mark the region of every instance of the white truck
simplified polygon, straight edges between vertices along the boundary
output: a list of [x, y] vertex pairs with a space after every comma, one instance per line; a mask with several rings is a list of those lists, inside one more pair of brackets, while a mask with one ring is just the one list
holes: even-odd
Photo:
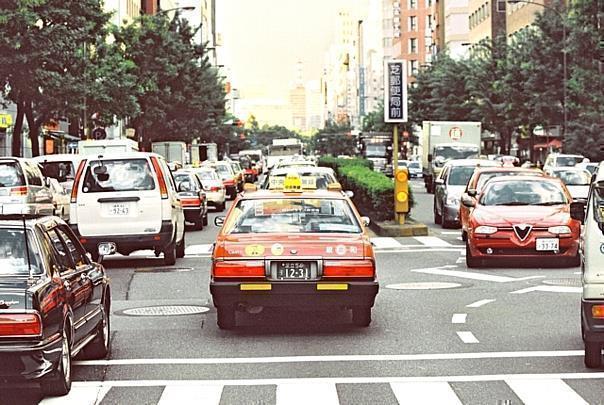
[[202, 162], [207, 160], [212, 161], [218, 161], [218, 149], [216, 143], [191, 143], [190, 159], [190, 163], [195, 166], [197, 166]]
[[183, 166], [186, 162], [186, 158], [187, 146], [185, 142], [177, 141], [166, 141], [162, 142], [152, 142], [152, 152], [160, 155], [165, 158], [167, 162], [172, 163], [179, 163]]
[[481, 123], [468, 121], [423, 121], [422, 126], [422, 156], [423, 176], [426, 189], [428, 193], [434, 193], [434, 181], [441, 171], [447, 161], [455, 159], [463, 159], [475, 157], [479, 157], [481, 152]]
[[282, 160], [287, 160], [292, 158], [295, 156], [302, 156], [304, 148], [302, 142], [296, 138], [287, 138], [285, 139], [274, 139], [271, 146], [269, 146], [269, 152], [266, 161], [266, 165], [269, 170], [277, 163]]
[[78, 142], [78, 153], [81, 155], [105, 155], [119, 153], [135, 152], [139, 151], [139, 147], [136, 141], [126, 138], [121, 138], [119, 139], [89, 140], [83, 140]]

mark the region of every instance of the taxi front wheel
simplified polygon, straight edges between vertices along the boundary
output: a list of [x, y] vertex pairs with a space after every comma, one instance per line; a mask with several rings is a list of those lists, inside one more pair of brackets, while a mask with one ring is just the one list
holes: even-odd
[[220, 329], [233, 329], [236, 325], [236, 313], [234, 307], [226, 306], [217, 307], [217, 324]]
[[371, 307], [353, 307], [352, 310], [352, 321], [355, 326], [364, 327], [368, 327], [371, 322]]

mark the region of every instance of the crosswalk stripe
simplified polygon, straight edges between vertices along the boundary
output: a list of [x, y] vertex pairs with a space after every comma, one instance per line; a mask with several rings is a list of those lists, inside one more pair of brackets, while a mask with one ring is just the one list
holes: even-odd
[[336, 405], [339, 404], [339, 400], [335, 384], [331, 383], [306, 383], [296, 384], [280, 384], [277, 386], [276, 399], [276, 405], [292, 405], [323, 404], [327, 405], [332, 404]]
[[525, 380], [520, 379], [518, 380], [504, 380], [507, 384], [526, 405], [546, 404], [551, 405], [588, 405], [588, 403], [563, 381], [559, 379]]
[[451, 244], [437, 237], [431, 236], [416, 236], [413, 238], [424, 245], [432, 247], [448, 247], [452, 246]]
[[449, 405], [462, 404], [458, 397], [447, 382], [404, 382], [400, 383], [391, 383], [390, 385], [399, 404], [406, 404], [436, 405], [447, 404]]
[[222, 395], [223, 387], [222, 385], [209, 385], [187, 386], [175, 384], [173, 385], [167, 385], [164, 389], [157, 405], [177, 405], [200, 404], [208, 405], [219, 404]]
[[376, 249], [395, 248], [399, 248], [403, 246], [402, 244], [395, 239], [391, 237], [373, 237], [375, 238], [371, 238], [371, 242], [372, 242]]
[[65, 405], [100, 404], [105, 395], [112, 388], [108, 386], [106, 387], [99, 385], [95, 386], [73, 386], [68, 394], [64, 396], [46, 398], [39, 402], [40, 405]]

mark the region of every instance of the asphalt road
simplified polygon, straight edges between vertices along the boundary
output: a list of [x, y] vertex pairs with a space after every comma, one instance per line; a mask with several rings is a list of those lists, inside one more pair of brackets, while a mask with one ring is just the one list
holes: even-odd
[[[465, 249], [457, 230], [443, 230], [432, 222], [432, 195], [425, 194], [420, 181], [412, 182], [418, 203], [412, 217], [430, 226], [429, 238], [375, 238], [380, 288], [373, 312], [373, 323], [367, 328], [352, 327], [349, 313], [309, 312], [281, 313], [274, 311], [238, 315], [238, 327], [231, 332], [218, 329], [208, 287], [210, 262], [208, 253], [217, 231], [212, 214], [208, 228], [187, 233], [187, 255], [172, 267], [164, 267], [161, 259], [144, 256], [106, 259], [113, 290], [112, 336], [113, 346], [109, 361], [78, 361], [74, 367], [74, 387], [67, 397], [41, 400], [41, 404], [299, 404], [394, 404], [398, 403], [439, 404], [552, 404], [604, 403], [604, 372], [587, 370], [583, 365], [579, 318], [580, 302], [580, 277], [578, 268], [522, 267], [468, 270], [465, 265]], [[38, 403], [41, 399], [36, 389], [19, 387], [0, 393], [0, 404]]]

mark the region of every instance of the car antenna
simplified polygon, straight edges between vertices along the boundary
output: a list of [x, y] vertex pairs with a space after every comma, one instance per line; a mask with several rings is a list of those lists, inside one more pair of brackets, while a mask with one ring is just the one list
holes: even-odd
[[33, 282], [32, 270], [31, 263], [30, 255], [29, 244], [26, 225], [25, 219], [25, 215], [24, 214], [22, 215], [23, 233], [24, 237], [26, 254], [28, 267], [28, 283], [32, 284]]

